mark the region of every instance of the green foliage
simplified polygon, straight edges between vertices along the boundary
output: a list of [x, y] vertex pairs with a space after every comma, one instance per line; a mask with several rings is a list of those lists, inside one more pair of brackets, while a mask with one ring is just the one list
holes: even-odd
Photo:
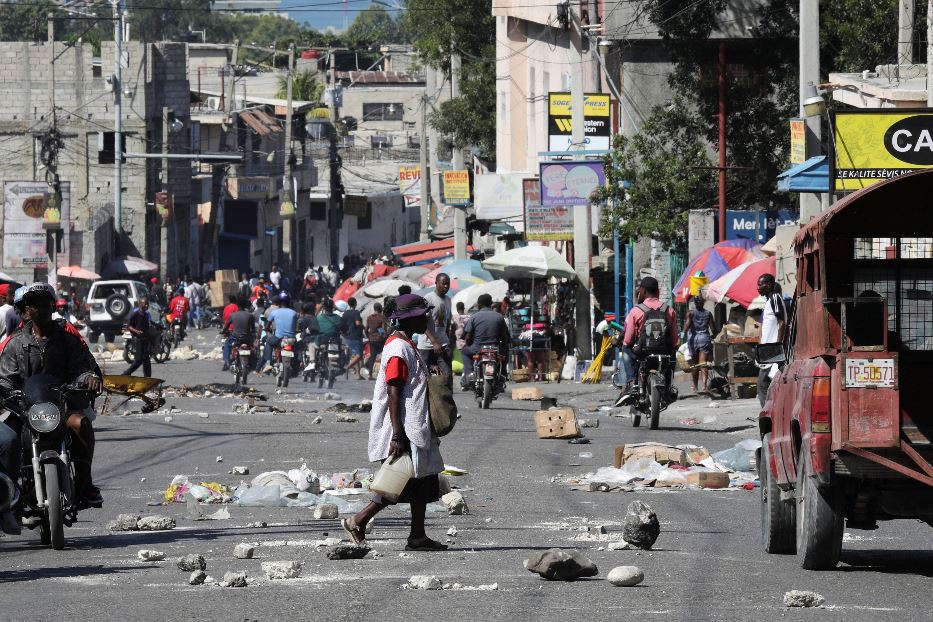
[[674, 248], [685, 243], [690, 208], [710, 207], [710, 199], [715, 196], [715, 179], [702, 137], [702, 128], [686, 101], [677, 98], [667, 106], [655, 107], [636, 135], [629, 138], [617, 134], [612, 151], [604, 158], [607, 184], [594, 193], [593, 200], [604, 205], [600, 234], [603, 239], [611, 238], [616, 222], [622, 239], [652, 237]]
[[414, 49], [424, 64], [441, 69], [449, 77], [451, 52], [455, 49], [460, 53], [462, 66], [461, 97], [446, 102], [430, 115], [430, 123], [458, 147], [477, 146], [482, 158], [495, 159], [495, 18], [492, 14], [492, 0], [460, 0], [456, 3], [445, 0], [407, 0], [401, 24], [410, 34]]
[[401, 43], [407, 42], [406, 32], [401, 26], [383, 7], [374, 5], [360, 12], [349, 27], [343, 37], [349, 47], [359, 49], [370, 47], [377, 47], [382, 44]]
[[50, 11], [60, 16], [61, 12], [56, 3], [49, 0], [39, 0], [35, 2], [15, 2], [0, 4], [0, 41], [47, 41], [47, 16]]
[[[825, 70], [837, 72], [859, 72], [866, 69], [874, 70], [876, 65], [896, 62], [898, 17], [897, 0], [823, 0], [820, 4], [820, 31], [821, 63]], [[924, 4], [918, 4], [917, 12], [919, 21], [925, 17]], [[925, 32], [918, 34], [915, 28], [915, 39], [923, 40]]]
[[153, 42], [179, 40], [188, 32], [189, 24], [202, 23], [210, 14], [210, 0], [157, 0], [157, 3], [147, 2], [138, 9], [128, 8], [128, 18], [132, 39], [147, 42]]
[[[293, 80], [293, 91], [292, 95], [294, 100], [315, 102], [320, 100], [324, 90], [324, 84], [318, 80], [313, 72], [309, 70], [296, 71]], [[276, 97], [283, 99], [287, 97], [287, 76], [282, 76], [278, 78], [279, 88]]]

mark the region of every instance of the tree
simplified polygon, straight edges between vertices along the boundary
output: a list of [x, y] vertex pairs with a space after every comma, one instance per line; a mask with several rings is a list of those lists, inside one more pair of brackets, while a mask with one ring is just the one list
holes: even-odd
[[606, 185], [595, 192], [592, 199], [604, 206], [600, 233], [603, 239], [611, 238], [617, 222], [619, 234], [623, 239], [650, 237], [672, 247], [685, 244], [689, 210], [710, 205], [715, 196], [715, 177], [702, 136], [702, 128], [687, 102], [677, 97], [669, 105], [655, 107], [637, 134], [630, 138], [620, 135], [615, 136], [613, 148], [605, 158]]
[[132, 38], [140, 41], [151, 42], [185, 40], [191, 26], [195, 24], [206, 22], [210, 15], [210, 0], [157, 0], [157, 3], [148, 2], [135, 8], [131, 5], [128, 9], [128, 18]]
[[0, 41], [45, 41], [47, 37], [47, 16], [49, 12], [60, 14], [60, 7], [50, 0], [39, 0], [26, 2], [13, 2], [0, 4]]
[[[315, 74], [310, 70], [296, 71], [293, 80], [293, 99], [301, 101], [319, 102], [324, 90], [324, 84], [318, 80]], [[287, 76], [280, 76], [278, 80], [279, 88], [276, 97], [283, 99], [287, 97]]]
[[358, 14], [343, 37], [349, 47], [357, 49], [372, 47], [377, 47], [382, 44], [393, 43], [399, 43], [404, 41], [404, 34], [390, 14], [382, 6], [371, 6]]

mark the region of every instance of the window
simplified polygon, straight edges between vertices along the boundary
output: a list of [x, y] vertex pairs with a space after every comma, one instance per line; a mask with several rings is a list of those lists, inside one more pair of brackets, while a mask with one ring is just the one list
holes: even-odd
[[362, 121], [402, 121], [404, 113], [404, 106], [400, 103], [363, 103], [363, 117]]
[[[98, 150], [98, 164], [113, 164], [115, 160], [115, 147], [114, 132], [100, 132], [98, 135], [99, 139]], [[125, 162], [126, 145], [127, 133], [121, 133], [121, 162]]]
[[326, 201], [310, 201], [309, 208], [309, 219], [314, 220], [323, 221], [327, 220], [327, 205]]
[[372, 229], [372, 202], [367, 200], [366, 216], [357, 216], [357, 230], [367, 230]]

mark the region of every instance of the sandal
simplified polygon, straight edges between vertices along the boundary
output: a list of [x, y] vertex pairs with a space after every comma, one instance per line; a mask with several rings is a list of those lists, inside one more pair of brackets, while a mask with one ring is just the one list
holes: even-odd
[[413, 539], [409, 538], [405, 550], [408, 551], [426, 551], [430, 552], [437, 551], [446, 551], [449, 546], [433, 540], [426, 536], [422, 538]]
[[365, 540], [365, 534], [364, 530], [359, 528], [352, 517], [341, 519], [341, 525], [353, 543], [357, 545], [362, 544]]

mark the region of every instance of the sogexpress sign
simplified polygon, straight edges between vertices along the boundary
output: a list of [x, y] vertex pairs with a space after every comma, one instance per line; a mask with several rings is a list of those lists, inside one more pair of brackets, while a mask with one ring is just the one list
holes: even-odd
[[849, 191], [864, 188], [880, 181], [918, 170], [933, 167], [933, 110], [864, 110], [838, 111], [833, 116], [834, 139], [833, 143], [834, 187], [836, 191]]

